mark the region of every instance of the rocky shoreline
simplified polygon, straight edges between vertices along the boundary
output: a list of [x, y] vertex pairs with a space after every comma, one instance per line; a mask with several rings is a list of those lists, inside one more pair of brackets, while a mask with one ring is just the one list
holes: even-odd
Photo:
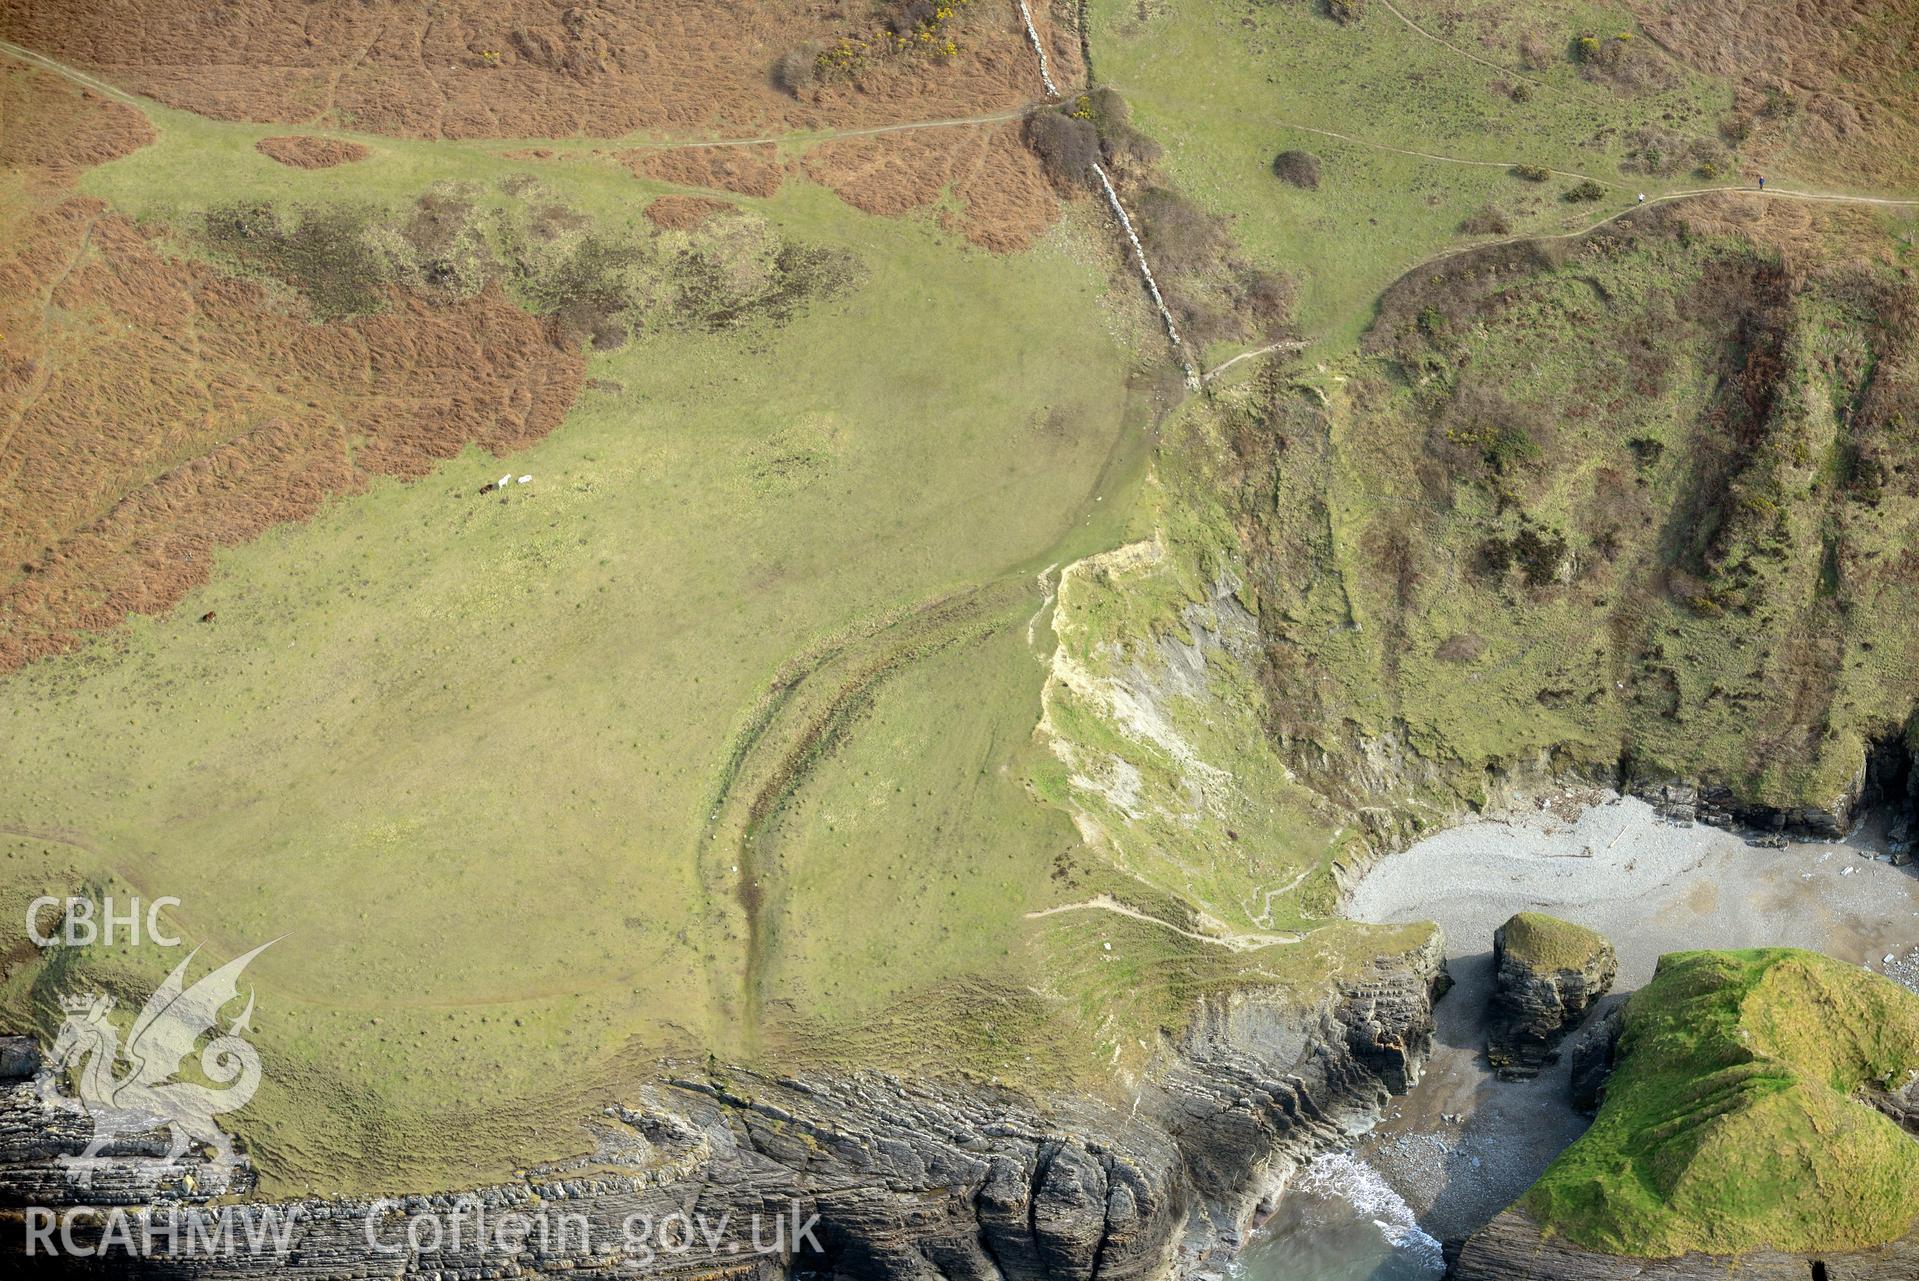
[[[361, 1198], [245, 1201], [246, 1184], [202, 1177], [186, 1198], [156, 1175], [157, 1140], [130, 1146], [80, 1194], [58, 1160], [85, 1144], [85, 1117], [44, 1104], [41, 1079], [0, 1080], [0, 1257], [20, 1258], [25, 1248], [25, 1207], [244, 1207], [283, 1215], [293, 1223], [286, 1250], [217, 1256], [115, 1251], [99, 1258], [62, 1253], [28, 1260], [36, 1275], [244, 1279], [431, 1275], [464, 1281], [516, 1276], [637, 1274], [621, 1227], [633, 1217], [814, 1221], [812, 1231], [774, 1253], [741, 1252], [736, 1242], [693, 1240], [675, 1252], [650, 1249], [638, 1274], [667, 1277], [814, 1274], [885, 1281], [1123, 1281], [1195, 1273], [1240, 1243], [1262, 1200], [1300, 1160], [1345, 1145], [1417, 1082], [1434, 1046], [1433, 1002], [1450, 981], [1438, 935], [1416, 950], [1386, 957], [1315, 1005], [1266, 989], [1210, 1000], [1126, 1108], [1087, 1098], [1037, 1100], [976, 1082], [912, 1082], [876, 1073], [776, 1075], [706, 1067], [661, 1075], [605, 1117], [599, 1153], [510, 1183], [381, 1201]], [[1464, 1281], [1735, 1278], [1801, 1278], [1819, 1261], [1832, 1281], [1882, 1281], [1919, 1276], [1919, 1239], [1813, 1262], [1797, 1256], [1647, 1260], [1600, 1255], [1543, 1239], [1522, 1213], [1508, 1209], [1464, 1243], [1452, 1274]], [[445, 1243], [463, 1220], [516, 1213], [576, 1215], [590, 1226], [588, 1241], [529, 1242], [505, 1252], [487, 1241], [382, 1251], [409, 1215], [434, 1220]], [[1738, 825], [1751, 819], [1709, 802], [1694, 785], [1669, 782], [1641, 789], [1668, 824]], [[1847, 803], [1773, 828], [1834, 830], [1855, 808]], [[71, 1221], [74, 1241], [97, 1245], [104, 1221], [89, 1213]]]
[[1543, 1235], [1535, 1222], [1521, 1210], [1508, 1209], [1466, 1242], [1449, 1276], [1450, 1281], [1531, 1281], [1535, 1278], [1550, 1278], [1554, 1281], [1809, 1281], [1910, 1281], [1919, 1275], [1919, 1233], [1875, 1249], [1821, 1255], [1817, 1258], [1766, 1250], [1736, 1257], [1692, 1254], [1666, 1260], [1600, 1254]]
[[[1242, 991], [1207, 1003], [1129, 1108], [1079, 1098], [1046, 1105], [992, 1086], [908, 1081], [876, 1074], [784, 1076], [713, 1070], [664, 1077], [605, 1118], [600, 1152], [574, 1169], [532, 1174], [525, 1182], [385, 1202], [348, 1198], [241, 1204], [290, 1224], [284, 1249], [213, 1256], [117, 1249], [98, 1257], [62, 1252], [28, 1259], [36, 1275], [310, 1279], [427, 1274], [450, 1279], [540, 1275], [783, 1275], [792, 1269], [876, 1281], [1124, 1281], [1195, 1269], [1218, 1248], [1236, 1246], [1264, 1191], [1297, 1161], [1346, 1142], [1373, 1122], [1388, 1098], [1413, 1087], [1433, 1046], [1432, 1002], [1448, 981], [1437, 934], [1409, 952], [1384, 957], [1309, 1008], [1275, 990]], [[0, 1098], [0, 1211], [7, 1218], [5, 1255], [26, 1251], [26, 1207], [147, 1206], [156, 1199], [155, 1163], [136, 1149], [119, 1155], [85, 1193], [71, 1186], [59, 1157], [80, 1148], [86, 1124], [42, 1100], [45, 1077], [13, 1080]], [[711, 1222], [790, 1222], [789, 1238], [772, 1251], [744, 1248], [737, 1236], [694, 1237], [678, 1250], [625, 1240], [622, 1227], [638, 1215], [657, 1225], [679, 1214]], [[475, 1241], [476, 1217], [575, 1215], [589, 1230], [501, 1250], [499, 1240]], [[92, 1249], [112, 1221], [91, 1213], [67, 1217], [75, 1244]], [[438, 1251], [404, 1246], [406, 1216], [433, 1219]], [[170, 1207], [206, 1206], [209, 1183]]]

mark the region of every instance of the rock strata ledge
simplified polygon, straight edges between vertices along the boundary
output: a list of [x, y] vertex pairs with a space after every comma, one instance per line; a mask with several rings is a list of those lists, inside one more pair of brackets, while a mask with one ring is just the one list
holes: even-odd
[[1817, 1258], [1762, 1250], [1738, 1256], [1691, 1254], [1662, 1260], [1595, 1253], [1542, 1234], [1538, 1224], [1522, 1210], [1509, 1208], [1466, 1242], [1448, 1281], [1765, 1281], [1912, 1281], [1919, 1276], [1919, 1233], [1871, 1250], [1825, 1254]]
[[[451, 1279], [537, 1275], [784, 1276], [792, 1268], [863, 1281], [1130, 1281], [1190, 1270], [1217, 1248], [1236, 1244], [1263, 1191], [1292, 1164], [1344, 1142], [1374, 1121], [1387, 1099], [1415, 1085], [1433, 1044], [1432, 1000], [1446, 983], [1442, 948], [1436, 930], [1405, 951], [1381, 957], [1315, 1000], [1263, 988], [1210, 999], [1126, 1107], [1085, 1097], [1042, 1102], [982, 1083], [908, 1081], [876, 1073], [775, 1075], [722, 1069], [662, 1076], [607, 1113], [601, 1151], [590, 1163], [533, 1172], [525, 1181], [380, 1203], [351, 1198], [246, 1203], [292, 1220], [286, 1250], [212, 1257], [131, 1256], [32, 1258], [33, 1275], [309, 1279], [434, 1274]], [[45, 1075], [0, 1083], [0, 1258], [23, 1254], [25, 1206], [137, 1206], [153, 1200], [155, 1177], [137, 1142], [83, 1194], [66, 1180], [58, 1158], [83, 1141], [70, 1112], [47, 1107]], [[805, 1254], [747, 1252], [739, 1234], [657, 1255], [635, 1273], [621, 1227], [634, 1214], [658, 1223], [675, 1214], [817, 1221]], [[580, 1215], [592, 1231], [586, 1247], [575, 1237], [503, 1251], [473, 1240], [472, 1219], [479, 1212]], [[401, 1242], [408, 1214], [440, 1221], [441, 1250], [380, 1253], [368, 1242], [369, 1213], [381, 1243]], [[457, 1250], [447, 1245], [456, 1216], [470, 1224]], [[83, 1222], [73, 1230], [83, 1246], [100, 1228]]]

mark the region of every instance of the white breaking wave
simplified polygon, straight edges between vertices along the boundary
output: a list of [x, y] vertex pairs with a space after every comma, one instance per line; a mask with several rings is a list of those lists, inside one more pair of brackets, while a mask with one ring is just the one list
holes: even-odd
[[1348, 1153], [1317, 1157], [1294, 1177], [1288, 1193], [1300, 1192], [1345, 1202], [1374, 1223], [1388, 1243], [1417, 1264], [1429, 1268], [1434, 1276], [1442, 1274], [1445, 1268], [1441, 1243], [1420, 1227], [1410, 1206], [1375, 1169]]

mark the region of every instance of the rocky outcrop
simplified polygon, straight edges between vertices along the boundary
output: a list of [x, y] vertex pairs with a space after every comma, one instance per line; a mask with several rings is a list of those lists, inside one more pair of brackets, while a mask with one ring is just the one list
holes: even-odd
[[1906, 729], [1870, 742], [1862, 766], [1840, 791], [1824, 803], [1780, 807], [1752, 801], [1725, 784], [1677, 778], [1623, 779], [1620, 788], [1647, 800], [1665, 819], [1682, 824], [1700, 823], [1758, 833], [1762, 844], [1782, 844], [1792, 836], [1834, 841], [1844, 837], [1869, 810], [1884, 810], [1886, 857], [1896, 865], [1910, 864], [1914, 856], [1914, 827], [1919, 818], [1919, 769], [1915, 768], [1912, 740], [1919, 734], [1919, 716]]
[[[783, 1276], [790, 1267], [877, 1281], [1127, 1281], [1190, 1265], [1240, 1233], [1264, 1187], [1293, 1162], [1340, 1142], [1371, 1122], [1386, 1099], [1415, 1083], [1432, 1043], [1431, 999], [1445, 972], [1436, 934], [1408, 952], [1383, 958], [1314, 1004], [1272, 989], [1239, 992], [1206, 1002], [1171, 1052], [1124, 1107], [1084, 1097], [1044, 1103], [985, 1084], [907, 1081], [879, 1074], [769, 1074], [711, 1069], [661, 1077], [601, 1119], [602, 1149], [589, 1159], [531, 1173], [523, 1182], [386, 1202], [339, 1198], [210, 1206], [202, 1189], [182, 1197], [176, 1166], [164, 1181], [134, 1149], [81, 1191], [58, 1159], [86, 1138], [85, 1118], [47, 1102], [47, 1075], [0, 1083], [0, 1205], [125, 1207], [135, 1216], [242, 1216], [230, 1254], [169, 1254], [167, 1235], [146, 1251], [138, 1225], [102, 1258], [73, 1256], [113, 1232], [111, 1215], [72, 1222], [59, 1254], [32, 1258], [37, 1275], [335, 1278], [424, 1273], [463, 1278], [557, 1274], [627, 1274], [636, 1260], [653, 1276]], [[7, 1213], [5, 1252], [18, 1256], [34, 1223], [21, 1208]], [[263, 1253], [245, 1248], [247, 1222], [284, 1228]]]
[[1690, 1254], [1668, 1259], [1650, 1259], [1602, 1254], [1582, 1249], [1541, 1232], [1538, 1224], [1521, 1210], [1509, 1208], [1467, 1241], [1450, 1275], [1450, 1281], [1654, 1281], [1828, 1281], [1910, 1281], [1919, 1276], [1919, 1233], [1874, 1249], [1809, 1256], [1762, 1250], [1736, 1256]]
[[1519, 913], [1502, 925], [1494, 936], [1495, 988], [1488, 1004], [1488, 1060], [1503, 1079], [1520, 1079], [1535, 1076], [1543, 1065], [1556, 1060], [1559, 1042], [1609, 990], [1617, 969], [1617, 956], [1610, 943], [1594, 931], [1538, 913]]
[[1859, 1098], [1886, 1116], [1915, 1138], [1919, 1138], [1919, 1070], [1915, 1070], [1904, 1082], [1889, 1088], [1867, 1088]]
[[1601, 1022], [1580, 1039], [1573, 1049], [1569, 1083], [1570, 1100], [1575, 1108], [1588, 1113], [1595, 1113], [1603, 1103], [1606, 1085], [1614, 1067], [1620, 1038], [1624, 1029], [1623, 1007], [1615, 1005]]
[[1524, 1197], [1468, 1239], [1452, 1275], [1470, 1281], [1550, 1277], [1557, 1281], [1805, 1281], [1912, 1281], [1919, 1276], [1919, 1205], [1908, 1141], [1868, 1106], [1912, 1132], [1919, 1113], [1919, 999], [1881, 976], [1816, 953], [1776, 947], [1732, 952], [1688, 951], [1662, 956], [1654, 977], [1580, 1049], [1574, 1085], [1604, 1095], [1598, 1121], [1555, 1162]]

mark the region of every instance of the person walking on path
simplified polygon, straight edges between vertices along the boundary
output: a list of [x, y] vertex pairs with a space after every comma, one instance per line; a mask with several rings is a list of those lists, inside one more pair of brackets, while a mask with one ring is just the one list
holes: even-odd
[[1762, 173], [1757, 176], [1757, 182], [1758, 190], [1765, 191], [1766, 178]]

